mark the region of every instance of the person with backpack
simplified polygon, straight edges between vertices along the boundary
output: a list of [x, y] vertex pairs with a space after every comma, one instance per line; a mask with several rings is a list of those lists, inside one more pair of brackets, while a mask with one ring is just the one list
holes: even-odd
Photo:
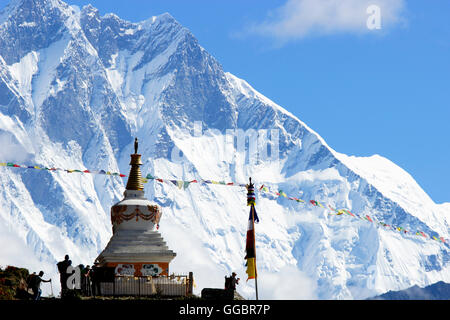
[[68, 277], [67, 273], [67, 269], [71, 262], [69, 259], [69, 255], [65, 255], [65, 259], [64, 260], [57, 263], [58, 270], [60, 274], [61, 292], [61, 297], [63, 297], [67, 291], [67, 281]]
[[233, 272], [232, 273], [230, 288], [231, 289], [234, 291], [236, 290], [236, 285], [240, 283], [239, 282], [240, 278], [236, 278], [237, 273]]
[[41, 282], [51, 282], [51, 279], [47, 280], [42, 279], [42, 277], [44, 273], [43, 271], [40, 271], [38, 275], [34, 275], [30, 280], [30, 286], [33, 292], [33, 300], [39, 300], [41, 296], [42, 290], [41, 292], [40, 286]]
[[225, 277], [225, 290], [231, 290], [235, 291], [236, 289], [236, 285], [240, 283], [239, 282], [240, 278], [236, 278], [236, 275], [238, 275], [234, 272], [231, 273], [233, 274], [229, 277]]

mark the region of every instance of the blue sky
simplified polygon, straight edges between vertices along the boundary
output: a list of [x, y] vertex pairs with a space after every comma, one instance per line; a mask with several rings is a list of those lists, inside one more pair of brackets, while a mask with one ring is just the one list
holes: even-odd
[[[126, 1], [102, 0], [65, 0], [70, 4], [81, 6], [90, 3], [103, 14], [113, 12], [125, 20], [140, 21], [167, 11], [196, 36], [200, 44], [222, 64], [224, 69], [247, 81], [257, 90], [294, 114], [322, 136], [334, 150], [350, 155], [365, 156], [379, 154], [388, 158], [410, 173], [435, 202], [450, 202], [450, 54], [450, 0], [343, 0], [327, 1], [328, 8], [322, 0], [235, 0], [221, 1], [199, 0], [130, 0]], [[381, 9], [381, 30], [368, 30], [365, 23], [369, 15], [364, 11], [368, 4], [377, 4]]]

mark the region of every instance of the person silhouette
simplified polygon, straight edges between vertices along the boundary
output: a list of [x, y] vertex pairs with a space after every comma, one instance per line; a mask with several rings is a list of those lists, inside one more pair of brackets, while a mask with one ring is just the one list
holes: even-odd
[[61, 296], [62, 298], [65, 294], [67, 290], [67, 281], [68, 277], [67, 273], [67, 269], [71, 262], [69, 259], [69, 255], [65, 255], [65, 256], [64, 260], [57, 263], [58, 270], [60, 274], [61, 292]]
[[40, 286], [41, 282], [51, 282], [51, 279], [47, 280], [42, 279], [42, 277], [44, 274], [44, 272], [40, 270], [39, 274], [34, 276], [31, 284], [31, 288], [33, 292], [33, 300], [39, 300], [41, 296], [42, 290], [41, 292]]

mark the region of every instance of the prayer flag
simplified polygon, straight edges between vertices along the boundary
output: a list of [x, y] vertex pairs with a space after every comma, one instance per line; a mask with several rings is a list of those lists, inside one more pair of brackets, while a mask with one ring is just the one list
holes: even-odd
[[250, 258], [248, 259], [246, 264], [247, 268], [246, 272], [248, 275], [247, 281], [250, 279], [255, 279], [256, 277], [256, 271], [255, 262], [255, 258]]
[[259, 221], [254, 205], [251, 205], [248, 226], [246, 242], [246, 256], [243, 258], [247, 260], [247, 268], [246, 272], [248, 275], [248, 279], [255, 279], [257, 275], [256, 273], [255, 258], [256, 260], [255, 247], [255, 234], [254, 223]]

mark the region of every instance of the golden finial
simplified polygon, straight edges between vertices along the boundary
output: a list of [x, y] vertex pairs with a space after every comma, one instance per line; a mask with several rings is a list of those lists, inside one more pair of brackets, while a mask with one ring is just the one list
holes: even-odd
[[142, 165], [141, 156], [140, 154], [137, 154], [138, 148], [138, 139], [136, 138], [135, 137], [134, 148], [135, 153], [130, 155], [131, 156], [131, 160], [130, 162], [131, 168], [126, 188], [128, 190], [140, 190], [140, 191], [144, 190], [144, 187], [142, 181], [142, 176], [140, 168], [140, 165]]

